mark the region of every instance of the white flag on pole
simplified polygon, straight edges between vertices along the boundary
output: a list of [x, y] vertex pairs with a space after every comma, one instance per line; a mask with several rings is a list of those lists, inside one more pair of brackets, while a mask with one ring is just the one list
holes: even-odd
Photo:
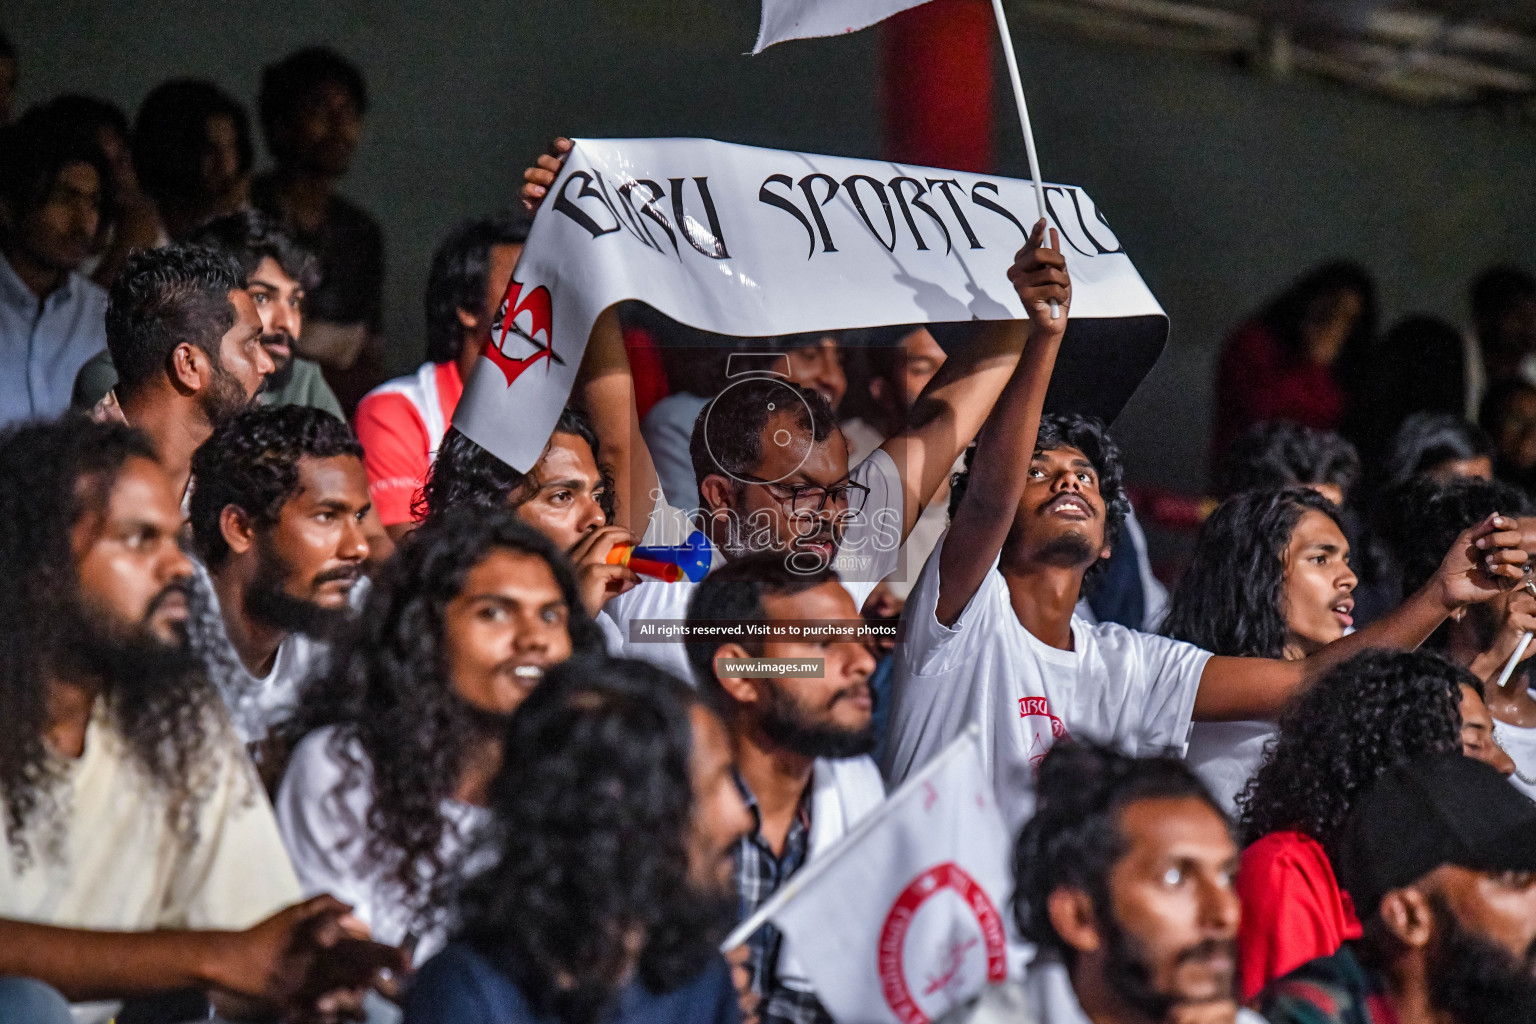
[[865, 28], [904, 10], [918, 6], [927, 0], [762, 0], [760, 31], [752, 53], [757, 54], [767, 47], [781, 41], [846, 34]]
[[1012, 888], [1008, 836], [979, 757], [974, 732], [968, 730], [822, 858], [807, 866], [726, 941], [736, 945], [769, 918], [781, 929], [821, 1003], [839, 1024], [926, 1024], [1008, 976], [1007, 914]]

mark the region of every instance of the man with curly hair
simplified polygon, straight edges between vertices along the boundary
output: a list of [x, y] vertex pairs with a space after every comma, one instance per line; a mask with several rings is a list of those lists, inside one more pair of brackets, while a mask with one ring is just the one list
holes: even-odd
[[[1391, 614], [1298, 660], [1214, 656], [1192, 645], [1107, 623], [1091, 625], [1073, 613], [1084, 587], [1108, 557], [1127, 512], [1119, 452], [1101, 424], [1075, 416], [1041, 414], [1070, 306], [1070, 284], [1061, 268], [1054, 293], [1036, 292], [1026, 304], [1035, 325], [1030, 340], [951, 492], [951, 528], [930, 558], [904, 611], [905, 642], [899, 645], [884, 765], [888, 784], [899, 784], [975, 722], [981, 724], [981, 751], [1006, 822], [1015, 831], [1033, 813], [1035, 764], [1058, 740], [1068, 736], [1109, 742], [1137, 755], [1183, 752], [1192, 721], [1270, 720], [1326, 671], [1356, 652], [1374, 647], [1414, 648], [1452, 613], [1502, 593], [1526, 577], [1527, 549], [1536, 549], [1536, 522], [1494, 516], [1458, 535], [1430, 580]], [[1046, 312], [1051, 297], [1059, 302], [1062, 316], [1053, 321]], [[1064, 269], [1058, 254], [1046, 249], [1038, 257]]]
[[369, 592], [358, 632], [322, 678], [306, 690], [296, 714], [280, 733], [294, 752], [276, 801], [279, 824], [301, 881], [308, 892], [332, 892], [353, 905], [376, 938], [391, 944], [414, 943], [418, 960], [440, 948], [444, 935], [442, 887], [461, 855], [487, 822], [487, 789], [503, 759], [507, 720], [548, 671], [575, 653], [602, 650], [601, 633], [584, 611], [569, 563], [550, 541], [503, 508], [464, 508], [425, 525], [403, 546]]
[[[339, 939], [346, 906], [327, 896], [297, 904], [300, 891], [263, 792], [184, 631], [191, 566], [176, 544], [181, 519], [170, 481], [146, 436], [121, 426], [71, 421], [29, 425], [0, 435], [0, 512], [11, 525], [0, 538], [0, 611], [6, 623], [0, 653], [0, 976], [34, 980], [0, 984], [0, 1001], [20, 989], [35, 1002], [77, 1001], [76, 1021], [104, 1022], [118, 1000], [192, 989], [207, 991], [224, 1017], [316, 1012], [313, 970], [324, 966], [324, 948]], [[326, 988], [365, 981], [367, 974], [333, 963]], [[14, 1019], [1, 1001], [0, 1019]]]
[[353, 603], [370, 550], [365, 525], [370, 507], [360, 445], [346, 424], [323, 410], [300, 406], [250, 409], [220, 426], [193, 456], [192, 471], [197, 482], [190, 499], [192, 543], [202, 563], [194, 596], [194, 642], [223, 694], [239, 733], [250, 744], [264, 740], [272, 724], [293, 709], [303, 683], [320, 669], [330, 642], [353, 617]]

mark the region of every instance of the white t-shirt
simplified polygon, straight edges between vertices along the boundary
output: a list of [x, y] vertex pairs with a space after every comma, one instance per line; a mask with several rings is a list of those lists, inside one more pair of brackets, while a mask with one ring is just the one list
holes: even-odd
[[1500, 721], [1495, 721], [1494, 739], [1514, 761], [1516, 770], [1510, 777], [1511, 782], [1531, 799], [1536, 800], [1536, 728], [1517, 726]]
[[[834, 563], [856, 606], [860, 608], [881, 579], [896, 565], [900, 544], [904, 497], [902, 479], [891, 456], [879, 449], [851, 470], [850, 479], [871, 489], [862, 514], [848, 522], [842, 544]], [[694, 681], [683, 642], [638, 642], [632, 639], [631, 623], [640, 620], [686, 620], [688, 603], [698, 584], [685, 580], [674, 583], [645, 580], [628, 592], [610, 600], [603, 610], [613, 621], [624, 640], [623, 656], [642, 659], [661, 667], [690, 682]], [[725, 563], [724, 555], [712, 547], [712, 570]], [[679, 543], [682, 538], [653, 541], [654, 531], [647, 530], [647, 543]], [[686, 518], [685, 514], [671, 509], [671, 516]]]
[[[213, 621], [197, 645], [211, 677], [219, 688], [238, 734], [248, 744], [263, 741], [273, 725], [287, 716], [297, 703], [307, 681], [326, 670], [331, 644], [300, 633], [290, 633], [279, 646], [271, 669], [262, 677], [256, 677], [247, 670], [229, 640], [220, 604], [207, 569], [194, 559], [195, 580], [201, 599], [207, 602]], [[352, 588], [349, 602], [354, 609], [361, 608], [370, 582], [364, 577]]]
[[[31, 859], [23, 868], [9, 843], [0, 841], [0, 918], [93, 930], [142, 932], [160, 928], [242, 930], [301, 899], [301, 889], [280, 838], [273, 813], [244, 748], [225, 722], [217, 722], [209, 764], [214, 775], [195, 811], [195, 836], [168, 821], [166, 796], [147, 776], [99, 703], [87, 727], [83, 755], [76, 759], [57, 758], [64, 777], [57, 846], [49, 851], [47, 825], [36, 825], [29, 832]], [[78, 1021], [104, 1021], [115, 1012], [115, 1004], [95, 1003], [76, 1006]]]
[[1186, 760], [1206, 784], [1228, 815], [1235, 818], [1237, 799], [1261, 765], [1268, 748], [1280, 732], [1274, 723], [1260, 721], [1239, 721], [1235, 722], [1197, 722], [1191, 729]]
[[941, 557], [945, 535], [926, 565], [903, 613], [904, 642], [898, 643], [884, 769], [892, 789], [975, 722], [980, 726], [980, 750], [1011, 835], [1033, 814], [1035, 767], [1056, 740], [1067, 735], [1111, 743], [1132, 755], [1182, 754], [1201, 677], [1210, 654], [1191, 645], [1109, 623], [1091, 625], [1073, 616], [1071, 652], [1050, 647], [1029, 633], [1014, 614], [1007, 585], [995, 562], [952, 628], [942, 626], [936, 618]]
[[[366, 870], [362, 864], [367, 835], [365, 822], [373, 799], [371, 775], [366, 756], [355, 739], [348, 739], [346, 753], [366, 766], [348, 786], [342, 789], [346, 768], [333, 725], [313, 731], [297, 746], [279, 790], [276, 803], [278, 825], [305, 894], [329, 893], [354, 907], [353, 913], [368, 926], [375, 941], [399, 946], [413, 926], [413, 912], [402, 904], [397, 890], [387, 880], [385, 870]], [[449, 827], [444, 832], [440, 854], [447, 865], [455, 862], [489, 820], [489, 810], [446, 799], [440, 806]], [[447, 937], [441, 925], [419, 935], [414, 959], [418, 965], [443, 947]]]

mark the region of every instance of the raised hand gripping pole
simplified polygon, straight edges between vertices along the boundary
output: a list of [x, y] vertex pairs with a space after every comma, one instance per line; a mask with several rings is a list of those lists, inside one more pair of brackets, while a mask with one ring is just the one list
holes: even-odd
[[[1511, 678], [1525, 652], [1534, 637], [1531, 631], [1525, 631], [1515, 649], [1502, 670], [1497, 682], [1498, 688], [1503, 689]], [[1528, 580], [1523, 586], [1534, 596], [1536, 596], [1536, 581]]]
[[[992, 0], [993, 9], [1011, 82], [1025, 145], [1028, 165], [1035, 188], [1039, 218], [1047, 218], [1046, 199], [1031, 125], [1010, 32], [1001, 0]], [[1059, 303], [1051, 299], [1051, 315], [1053, 320], [1059, 318]]]

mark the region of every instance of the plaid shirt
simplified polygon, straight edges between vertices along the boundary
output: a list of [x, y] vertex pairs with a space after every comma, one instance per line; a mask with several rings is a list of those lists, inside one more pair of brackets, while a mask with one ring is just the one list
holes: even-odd
[[1346, 942], [1336, 954], [1313, 960], [1292, 972], [1271, 982], [1260, 995], [1260, 1011], [1271, 1024], [1398, 1024], [1398, 1017], [1386, 989], [1384, 978], [1363, 966], [1354, 954], [1351, 943]]
[[[786, 837], [781, 855], [776, 857], [761, 835], [761, 817], [758, 802], [738, 773], [736, 782], [757, 826], [738, 841], [735, 848], [735, 876], [740, 903], [740, 920], [745, 920], [773, 895], [782, 884], [803, 866], [807, 855], [811, 825], [811, 787], [807, 786]], [[759, 1018], [762, 1024], [834, 1024], [813, 993], [787, 988], [778, 979], [778, 960], [782, 944], [782, 934], [771, 924], [765, 924], [746, 941], [750, 952], [746, 966], [751, 974], [753, 990], [760, 997]]]

